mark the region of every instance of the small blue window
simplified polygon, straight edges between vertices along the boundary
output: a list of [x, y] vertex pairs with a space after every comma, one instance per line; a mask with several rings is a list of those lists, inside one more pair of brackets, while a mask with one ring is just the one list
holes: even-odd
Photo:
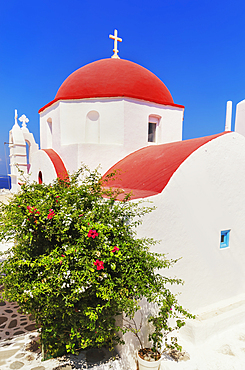
[[226, 231], [221, 231], [220, 246], [221, 250], [223, 248], [225, 248], [229, 247], [229, 238], [230, 230], [224, 230]]

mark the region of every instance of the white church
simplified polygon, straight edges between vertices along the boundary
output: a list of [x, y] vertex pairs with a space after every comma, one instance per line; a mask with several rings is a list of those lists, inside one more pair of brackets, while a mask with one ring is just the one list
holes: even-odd
[[229, 102], [225, 131], [216, 135], [182, 141], [184, 106], [174, 102], [170, 92], [163, 82], [150, 71], [135, 63], [118, 58], [117, 42], [122, 40], [114, 33], [114, 55], [110, 58], [96, 61], [73, 72], [61, 85], [54, 99], [39, 110], [40, 118], [40, 150], [26, 124], [29, 120], [23, 115], [20, 119], [22, 126], [18, 124], [17, 112], [9, 137], [12, 192], [18, 191], [19, 176], [16, 164], [34, 181], [48, 183], [58, 176], [62, 178], [77, 170], [83, 161], [91, 170], [101, 164], [101, 173], [105, 174], [116, 169], [121, 171], [118, 180], [108, 184], [132, 193], [132, 198], [150, 200], [157, 209], [146, 216], [138, 236], [149, 236], [161, 241], [155, 248], [156, 252], [167, 253], [169, 258], [182, 258], [168, 274], [185, 280], [185, 285], [177, 290], [182, 292], [178, 301], [199, 317], [183, 328], [185, 335], [195, 344], [216, 332], [245, 321], [245, 136], [245, 100], [239, 103], [236, 110], [235, 132], [231, 132], [231, 107]]

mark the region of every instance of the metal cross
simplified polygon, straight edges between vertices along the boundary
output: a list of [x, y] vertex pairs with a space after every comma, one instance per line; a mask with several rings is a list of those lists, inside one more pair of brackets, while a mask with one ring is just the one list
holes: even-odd
[[26, 127], [26, 123], [30, 122], [29, 121], [29, 120], [24, 113], [19, 119], [20, 122], [22, 122], [22, 127]]
[[120, 59], [120, 57], [118, 55], [119, 50], [117, 48], [117, 41], [122, 42], [122, 38], [117, 37], [118, 33], [118, 32], [115, 28], [114, 33], [114, 35], [109, 35], [109, 38], [114, 40], [114, 47], [113, 51], [114, 53], [111, 57], [111, 58], [115, 58]]

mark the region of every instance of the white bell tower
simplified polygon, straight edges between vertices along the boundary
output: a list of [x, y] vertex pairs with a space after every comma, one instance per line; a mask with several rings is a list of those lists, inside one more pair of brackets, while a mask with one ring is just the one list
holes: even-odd
[[12, 128], [9, 133], [10, 164], [11, 190], [12, 192], [16, 192], [20, 189], [19, 180], [20, 182], [21, 173], [27, 175], [29, 171], [31, 160], [32, 153], [38, 150], [38, 145], [35, 141], [33, 134], [31, 134], [25, 124], [30, 120], [24, 115], [22, 115], [19, 120], [22, 122], [22, 127], [20, 127], [17, 121], [18, 115], [15, 109], [15, 122]]

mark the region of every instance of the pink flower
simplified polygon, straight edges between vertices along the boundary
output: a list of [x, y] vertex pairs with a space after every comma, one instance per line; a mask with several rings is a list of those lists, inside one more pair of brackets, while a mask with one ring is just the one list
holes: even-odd
[[50, 209], [49, 212], [48, 216], [47, 217], [48, 219], [52, 219], [55, 215], [54, 211], [52, 210], [54, 209]]
[[116, 245], [111, 252], [113, 253], [119, 250], [119, 249]]
[[104, 262], [103, 261], [99, 261], [98, 258], [95, 263], [94, 261], [94, 265], [97, 266], [97, 270], [105, 269], [104, 268]]
[[98, 232], [97, 234], [96, 230], [94, 230], [90, 229], [87, 236], [90, 238], [91, 237], [94, 239], [97, 235], [98, 237]]

